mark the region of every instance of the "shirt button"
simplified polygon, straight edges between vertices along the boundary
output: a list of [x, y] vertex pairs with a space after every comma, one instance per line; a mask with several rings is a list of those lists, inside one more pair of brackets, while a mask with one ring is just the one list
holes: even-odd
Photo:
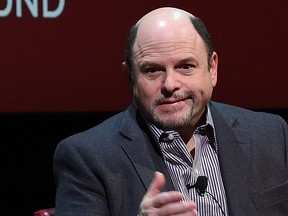
[[174, 135], [173, 134], [169, 134], [168, 137], [168, 138], [171, 142], [174, 138]]

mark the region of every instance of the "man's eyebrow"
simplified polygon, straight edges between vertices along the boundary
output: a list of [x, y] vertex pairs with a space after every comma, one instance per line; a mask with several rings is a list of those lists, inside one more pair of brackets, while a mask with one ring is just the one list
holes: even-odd
[[[154, 67], [161, 68], [164, 66], [161, 63], [156, 61], [143, 60], [139, 62], [139, 65], [138, 63], [140, 69], [145, 69], [147, 67]], [[194, 56], [190, 56], [182, 59], [180, 58], [173, 63], [176, 65], [178, 65], [190, 63], [197, 65], [200, 63], [198, 62], [197, 58], [193, 57]]]
[[179, 60], [180, 63], [188, 62], [192, 62], [197, 63], [198, 62], [196, 58], [192, 57], [189, 57]]
[[151, 66], [160, 67], [162, 65], [160, 63], [148, 61], [145, 60], [145, 61], [140, 62], [139, 65], [142, 69], [144, 67]]

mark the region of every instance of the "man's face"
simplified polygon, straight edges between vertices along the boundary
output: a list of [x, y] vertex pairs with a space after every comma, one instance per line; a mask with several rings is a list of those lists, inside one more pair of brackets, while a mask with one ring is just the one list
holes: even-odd
[[187, 126], [195, 126], [203, 113], [207, 104], [211, 97], [213, 88], [216, 84], [217, 80], [217, 56], [215, 52], [212, 57], [210, 72], [208, 69], [207, 52], [205, 44], [200, 36], [194, 28], [189, 19], [173, 24], [164, 22], [154, 27], [148, 23], [139, 26], [137, 37], [133, 48], [134, 62], [134, 69], [132, 73], [133, 93], [136, 103], [144, 115], [156, 125], [164, 130], [170, 130], [180, 128]]

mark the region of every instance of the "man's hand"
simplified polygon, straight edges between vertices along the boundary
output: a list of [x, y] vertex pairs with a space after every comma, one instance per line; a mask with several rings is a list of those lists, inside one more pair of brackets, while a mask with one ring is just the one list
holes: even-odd
[[140, 211], [139, 216], [167, 216], [172, 215], [183, 216], [187, 215], [188, 216], [197, 216], [196, 204], [193, 202], [185, 202], [181, 201], [183, 196], [180, 192], [176, 191], [162, 192], [161, 191], [165, 184], [165, 176], [159, 172], [155, 172], [154, 178], [151, 183], [146, 194], [144, 196], [140, 205]]

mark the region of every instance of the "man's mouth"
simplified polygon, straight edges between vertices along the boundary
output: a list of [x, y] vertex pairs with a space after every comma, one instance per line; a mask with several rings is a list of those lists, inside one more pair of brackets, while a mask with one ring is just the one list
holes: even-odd
[[176, 99], [178, 100], [173, 99], [169, 100], [171, 99], [167, 100], [165, 100], [160, 102], [159, 105], [166, 105], [167, 103], [167, 105], [171, 104], [175, 104], [183, 101], [184, 100], [186, 99]]

